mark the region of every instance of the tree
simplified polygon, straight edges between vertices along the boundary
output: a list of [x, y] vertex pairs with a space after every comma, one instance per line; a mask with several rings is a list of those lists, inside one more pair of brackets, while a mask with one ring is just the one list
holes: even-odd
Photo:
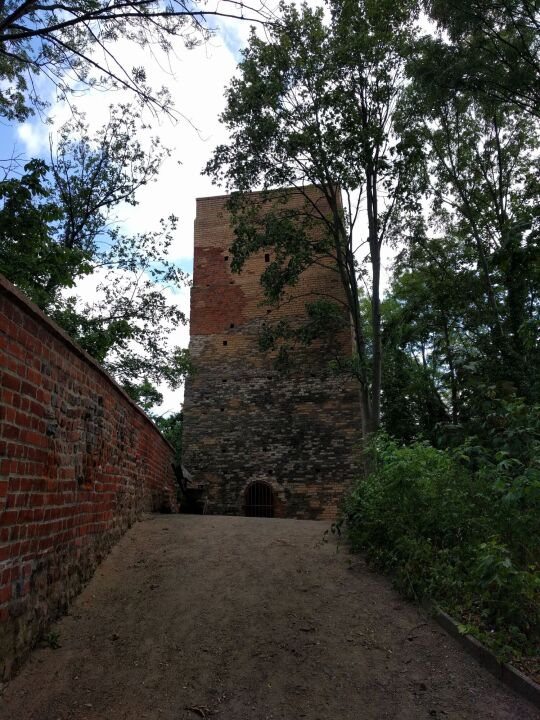
[[481, 317], [477, 328], [485, 327], [481, 351], [491, 359], [493, 377], [503, 377], [512, 382], [519, 393], [525, 396], [530, 386], [529, 365], [537, 351], [535, 344], [530, 345], [530, 328], [538, 309], [535, 277], [539, 259], [539, 222], [538, 203], [540, 187], [535, 158], [538, 151], [536, 124], [531, 118], [506, 106], [485, 105], [464, 93], [442, 98], [423, 88], [420, 120], [415, 126], [417, 137], [425, 139], [427, 170], [430, 180], [429, 192], [431, 197], [430, 228], [456, 240], [462, 248], [460, 261], [454, 271], [464, 270], [475, 273], [478, 279], [476, 299]]
[[172, 100], [165, 87], [155, 93], [148, 84], [145, 66], [129, 68], [123, 64], [115, 42], [127, 39], [152, 54], [156, 48], [167, 53], [172, 52], [174, 39], [179, 38], [189, 47], [209, 37], [212, 31], [209, 17], [232, 17], [261, 23], [270, 16], [263, 3], [255, 7], [238, 0], [222, 0], [210, 6], [206, 0], [196, 6], [187, 0], [169, 0], [165, 4], [150, 0], [68, 0], [61, 3], [51, 0], [39, 3], [34, 0], [8, 0], [0, 6], [0, 78], [4, 81], [0, 99], [0, 114], [10, 119], [22, 120], [44, 105], [35, 82], [38, 75], [44, 75], [54, 84], [60, 97], [66, 98], [76, 89], [95, 87], [102, 89], [121, 88], [133, 92], [141, 102], [156, 110], [172, 111]]
[[[513, 392], [532, 402], [538, 399], [539, 221], [538, 122], [524, 98], [535, 82], [525, 82], [526, 73], [514, 65], [515, 78], [510, 82], [505, 63], [499, 68], [486, 48], [496, 39], [507, 51], [519, 35], [501, 31], [513, 11], [527, 12], [527, 3], [429, 3], [429, 9], [449, 33], [445, 36], [428, 36], [416, 40], [407, 58], [408, 86], [399, 113], [400, 133], [409, 146], [409, 176], [415, 184], [415, 196], [423, 195], [422, 206], [406, 208], [394, 225], [400, 250], [393, 269], [393, 281], [386, 303], [383, 333], [387, 361], [383, 384], [383, 408], [385, 427], [406, 440], [411, 440], [410, 429], [434, 441], [446, 442], [450, 433], [473, 434], [476, 421], [495, 396], [506, 397]], [[435, 391], [440, 400], [427, 412], [431, 426], [422, 423], [419, 409]], [[500, 84], [499, 91], [478, 80], [481, 72], [489, 72]], [[532, 69], [533, 63], [525, 60], [528, 52], [538, 52], [536, 42], [521, 46], [523, 63]], [[402, 423], [404, 396], [412, 423]], [[503, 4], [508, 13], [490, 13]], [[533, 40], [532, 33], [524, 33], [522, 42]]]
[[181, 468], [182, 456], [182, 435], [183, 415], [182, 411], [165, 417], [162, 416], [153, 418], [156, 424], [165, 437], [171, 444], [175, 450], [174, 459], [174, 463], [177, 468]]
[[6, 276], [42, 308], [48, 307], [51, 297], [47, 287], [67, 287], [72, 285], [75, 277], [89, 270], [86, 254], [78, 249], [68, 251], [55, 241], [55, 230], [62, 217], [62, 210], [47, 179], [48, 166], [41, 160], [35, 159], [26, 164], [20, 177], [5, 177], [0, 183], [0, 272]]
[[432, 380], [449, 418], [439, 417], [433, 408], [431, 419], [442, 424], [438, 430], [423, 432], [424, 437], [447, 443], [449, 431], [465, 435], [478, 425], [478, 419], [496, 397], [505, 398], [514, 393], [531, 403], [538, 402], [540, 369], [538, 336], [540, 261], [538, 200], [540, 192], [537, 164], [538, 142], [535, 120], [517, 107], [480, 100], [469, 92], [452, 90], [430, 82], [422, 75], [408, 87], [410, 104], [403, 116], [420, 147], [416, 155], [416, 175], [425, 187], [424, 218], [403, 217], [400, 231], [403, 246], [394, 264], [393, 281], [387, 302], [393, 303], [392, 316], [385, 321], [385, 333], [399, 338], [399, 351], [405, 354], [397, 378], [385, 378], [385, 417], [391, 417], [395, 428], [401, 407], [397, 386], [413, 388], [409, 380], [402, 377], [409, 360], [417, 359], [430, 373], [414, 392], [417, 403]]
[[59, 242], [67, 249], [78, 247], [93, 254], [98, 251], [103, 264], [111, 264], [110, 258], [118, 249], [117, 230], [110, 231], [111, 213], [122, 203], [137, 206], [136, 192], [141, 188], [156, 178], [164, 159], [170, 155], [168, 149], [164, 148], [157, 137], [150, 137], [147, 148], [143, 148], [141, 137], [150, 127], [142, 121], [141, 112], [128, 103], [111, 107], [108, 122], [91, 137], [84, 115], [76, 113], [59, 129], [55, 142], [50, 141], [50, 166], [54, 181], [55, 193], [64, 213]]
[[449, 326], [444, 306], [439, 316], [440, 306], [430, 294], [431, 288], [420, 273], [396, 274], [396, 279], [382, 305], [383, 321], [383, 344], [385, 355], [382, 402], [383, 425], [386, 432], [399, 439], [408, 442], [421, 438], [436, 442], [438, 435], [438, 423], [457, 422], [458, 399], [455, 382], [455, 362], [448, 368], [445, 362], [449, 353], [454, 361], [453, 335], [438, 332], [440, 323]]
[[[52, 150], [50, 168], [43, 161], [31, 160], [21, 178], [6, 178], [0, 185], [0, 271], [24, 291], [86, 350], [105, 366], [135, 399], [150, 397], [149, 384], [166, 381], [172, 388], [178, 385], [188, 369], [187, 353], [179, 348], [169, 347], [166, 336], [186, 319], [183, 314], [167, 297], [167, 291], [183, 286], [186, 280], [182, 272], [167, 257], [176, 223], [174, 215], [162, 221], [159, 230], [129, 236], [121, 231], [114, 212], [120, 203], [136, 204], [136, 190], [154, 179], [165, 152], [155, 140], [145, 152], [136, 136], [140, 117], [132, 107], [112, 108], [110, 122], [92, 138], [81, 117], [73, 117], [60, 132], [58, 145]], [[100, 277], [94, 301], [85, 303], [68, 292], [81, 276], [99, 272]]]
[[[474, 255], [460, 238], [444, 237], [435, 238], [420, 234], [408, 241], [394, 262], [392, 283], [384, 303], [384, 335], [387, 363], [383, 386], [385, 429], [398, 437], [408, 441], [421, 437], [437, 442], [441, 435], [441, 424], [457, 425], [467, 420], [469, 410], [470, 390], [476, 386], [481, 364], [484, 379], [490, 376], [489, 359], [486, 355], [487, 331], [483, 309], [483, 285], [475, 266]], [[403, 423], [403, 414], [411, 421]]]
[[[299, 274], [310, 265], [331, 258], [342, 281], [353, 326], [356, 354], [354, 372], [360, 383], [363, 430], [367, 437], [379, 427], [382, 359], [380, 302], [381, 248], [391, 230], [393, 219], [403, 198], [406, 149], [395, 135], [394, 117], [404, 81], [402, 53], [410, 32], [410, 9], [406, 3], [330, 2], [331, 20], [327, 27], [321, 11], [282, 5], [280, 22], [270, 28], [267, 41], [252, 35], [240, 67], [240, 77], [233, 81], [227, 93], [227, 108], [222, 117], [231, 134], [230, 142], [217, 148], [205, 171], [235, 192], [230, 203], [237, 239], [232, 248], [233, 268], [239, 271], [249, 254], [264, 246], [274, 246], [275, 256], [261, 279], [269, 298], [278, 298], [285, 287], [295, 283]], [[359, 281], [365, 271], [357, 262], [354, 230], [365, 209], [368, 228], [366, 241], [371, 269], [369, 317], [364, 316], [359, 299]], [[304, 198], [304, 204], [296, 213], [280, 208], [279, 190], [293, 186]], [[248, 192], [263, 187], [262, 203], [272, 200], [262, 217]], [[310, 191], [315, 186], [330, 208], [329, 216], [321, 213]], [[368, 347], [366, 329], [368, 324], [372, 340]]]
[[540, 110], [540, 9], [537, 0], [454, 0], [450, 3], [445, 0], [425, 0], [424, 5], [431, 17], [446, 34], [437, 38], [426, 36], [420, 46], [419, 62], [415, 70], [448, 90], [466, 90], [484, 101], [489, 100], [496, 103], [511, 103], [538, 118]]

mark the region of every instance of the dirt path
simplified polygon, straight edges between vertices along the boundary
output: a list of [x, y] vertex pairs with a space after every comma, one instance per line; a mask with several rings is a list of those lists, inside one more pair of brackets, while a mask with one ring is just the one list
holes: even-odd
[[219, 720], [361, 720], [482, 719], [486, 718], [531, 720], [539, 714], [488, 675], [433, 623], [395, 594], [387, 580], [368, 570], [358, 558], [351, 558], [343, 548], [337, 555], [335, 541], [321, 542], [325, 524], [315, 522], [203, 516], [155, 516], [133, 527], [105, 561], [66, 617], [57, 624], [61, 648], [36, 650], [19, 676], [6, 688], [0, 706], [0, 718], [23, 720], [192, 720], [215, 717]]

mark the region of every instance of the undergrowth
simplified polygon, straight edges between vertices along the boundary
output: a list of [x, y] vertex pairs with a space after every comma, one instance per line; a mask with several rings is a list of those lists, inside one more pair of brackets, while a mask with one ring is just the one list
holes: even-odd
[[540, 407], [528, 408], [518, 401], [506, 405], [497, 415], [497, 426], [487, 441], [481, 436], [471, 437], [453, 450], [439, 450], [424, 442], [404, 446], [385, 435], [378, 436], [373, 443], [373, 473], [358, 481], [345, 502], [342, 522], [352, 552], [363, 552], [371, 563], [392, 574], [396, 587], [406, 596], [416, 600], [429, 599], [459, 620], [464, 632], [470, 632], [497, 653], [501, 660], [530, 660], [532, 668], [537, 664], [540, 638]]

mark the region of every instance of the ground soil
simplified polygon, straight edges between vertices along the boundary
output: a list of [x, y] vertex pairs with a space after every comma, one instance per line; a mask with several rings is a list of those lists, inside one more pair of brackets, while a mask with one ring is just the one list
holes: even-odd
[[37, 648], [19, 675], [5, 688], [0, 706], [0, 718], [23, 720], [192, 720], [215, 717], [219, 720], [406, 720], [531, 719], [540, 717], [533, 707], [513, 694], [480, 667], [426, 615], [403, 600], [392, 590], [388, 579], [370, 571], [362, 561], [323, 537], [327, 524], [307, 521], [181, 515], [153, 516], [133, 527], [105, 560], [68, 614], [52, 630], [59, 635], [59, 649]]

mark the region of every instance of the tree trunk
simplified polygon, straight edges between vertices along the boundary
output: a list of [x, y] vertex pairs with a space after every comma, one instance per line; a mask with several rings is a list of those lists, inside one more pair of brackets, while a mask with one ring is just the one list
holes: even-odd
[[448, 324], [448, 320], [444, 316], [443, 321], [446, 357], [450, 373], [451, 405], [452, 424], [457, 424], [458, 420], [458, 394], [457, 381], [453, 357], [453, 353], [451, 348]]
[[370, 255], [372, 269], [372, 326], [373, 348], [371, 396], [371, 421], [369, 430], [370, 434], [376, 432], [380, 425], [380, 411], [382, 368], [382, 348], [380, 294], [380, 272], [381, 268], [380, 251], [378, 232], [378, 208], [377, 185], [377, 173], [373, 166], [368, 166], [366, 174], [367, 178], [366, 189]]

